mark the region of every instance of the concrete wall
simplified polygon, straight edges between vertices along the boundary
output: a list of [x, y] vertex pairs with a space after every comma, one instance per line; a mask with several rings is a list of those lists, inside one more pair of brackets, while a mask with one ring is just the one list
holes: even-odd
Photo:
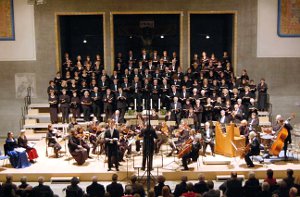
[[295, 108], [295, 103], [299, 98], [300, 81], [298, 75], [300, 71], [299, 58], [257, 58], [257, 2], [252, 0], [220, 0], [216, 1], [206, 0], [192, 0], [188, 1], [176, 0], [154, 0], [150, 1], [146, 0], [93, 0], [70, 0], [66, 1], [56, 0], [52, 0], [43, 5], [35, 6], [35, 15], [36, 53], [37, 61], [0, 62], [0, 68], [4, 71], [0, 73], [1, 82], [0, 87], [2, 94], [0, 94], [0, 123], [1, 127], [0, 134], [4, 134], [9, 130], [17, 130], [19, 127], [18, 123], [20, 116], [20, 108], [23, 104], [23, 100], [15, 100], [14, 73], [33, 72], [37, 74], [37, 100], [47, 100], [46, 89], [48, 85], [48, 80], [52, 78], [56, 70], [55, 61], [56, 58], [54, 18], [55, 12], [105, 12], [106, 26], [106, 49], [107, 53], [106, 59], [110, 60], [111, 51], [110, 44], [109, 19], [110, 11], [184, 11], [183, 28], [184, 30], [183, 61], [186, 66], [188, 62], [187, 58], [188, 56], [187, 44], [188, 40], [187, 35], [188, 20], [187, 11], [236, 10], [238, 13], [238, 19], [237, 58], [238, 62], [237, 67], [237, 74], [241, 73], [241, 69], [246, 68], [249, 74], [254, 80], [258, 81], [261, 77], [265, 77], [268, 84], [269, 84], [274, 113], [282, 113], [284, 116], [293, 110], [299, 111], [299, 107]]

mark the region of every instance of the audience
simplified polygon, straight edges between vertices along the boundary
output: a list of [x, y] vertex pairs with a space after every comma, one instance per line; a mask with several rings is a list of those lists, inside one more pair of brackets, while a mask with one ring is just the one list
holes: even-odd
[[86, 192], [90, 197], [104, 197], [105, 191], [105, 189], [103, 185], [98, 183], [98, 181], [97, 183], [98, 179], [97, 176], [93, 176], [92, 179], [92, 184], [88, 186], [87, 185]]
[[66, 197], [83, 197], [84, 193], [82, 189], [78, 186], [79, 182], [79, 179], [77, 177], [73, 177], [70, 182], [71, 182], [71, 185], [67, 186], [66, 191]]
[[[86, 194], [78, 185], [80, 180], [76, 177], [72, 178], [69, 185], [64, 189], [66, 192], [66, 197], [147, 197], [202, 197], [254, 197], [294, 197], [299, 196], [299, 185], [300, 177], [297, 177], [296, 182], [293, 174], [293, 170], [287, 168], [287, 177], [277, 183], [273, 180], [277, 180], [273, 176], [273, 172], [270, 168], [267, 172], [267, 178], [263, 180], [261, 186], [254, 172], [248, 172], [250, 173], [242, 188], [242, 180], [238, 178], [236, 171], [231, 173], [231, 178], [220, 185], [219, 190], [214, 189], [214, 182], [211, 180], [205, 181], [205, 178], [203, 174], [199, 174], [198, 179], [199, 181], [194, 184], [190, 182], [187, 183], [188, 179], [186, 175], [181, 177], [181, 182], [176, 185], [173, 194], [169, 186], [165, 184], [165, 177], [161, 175], [157, 178], [158, 184], [146, 194], [143, 185], [137, 182], [137, 176], [132, 175], [130, 179], [131, 183], [125, 186], [125, 192], [121, 183], [118, 183], [118, 174], [112, 174], [112, 182], [106, 186], [106, 192], [104, 186], [98, 183], [98, 179], [97, 176], [92, 177], [92, 183], [86, 187]], [[0, 197], [56, 197], [49, 185], [44, 185], [44, 177], [38, 177], [38, 185], [32, 188], [32, 186], [27, 183], [27, 178], [23, 176], [20, 180], [21, 184], [17, 187], [13, 182], [13, 177], [10, 175], [6, 175], [6, 181], [1, 185], [0, 183]], [[274, 191], [271, 191], [269, 181], [276, 186]]]
[[220, 197], [220, 190], [215, 190], [214, 187], [214, 182], [210, 180], [208, 182], [207, 180], [207, 185], [209, 190], [203, 194], [203, 197]]
[[118, 179], [118, 175], [117, 174], [113, 174], [112, 177], [112, 183], [108, 185], [107, 184], [106, 190], [109, 194], [110, 192], [110, 196], [115, 197], [122, 197], [124, 192], [124, 190], [122, 184], [118, 183], [117, 184]]
[[187, 180], [188, 180], [187, 176], [182, 176], [181, 179], [181, 183], [177, 184], [175, 187], [175, 189], [173, 195], [174, 193], [174, 197], [178, 197], [182, 195], [183, 193], [187, 192]]
[[52, 190], [49, 185], [44, 185], [44, 177], [39, 177], [38, 180], [38, 186], [35, 186], [32, 190], [32, 196], [35, 197], [39, 197], [43, 196], [52, 197], [54, 196], [54, 194]]

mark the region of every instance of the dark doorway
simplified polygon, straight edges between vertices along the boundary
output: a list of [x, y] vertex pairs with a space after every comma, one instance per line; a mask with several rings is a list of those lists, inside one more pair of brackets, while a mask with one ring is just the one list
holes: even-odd
[[118, 52], [121, 52], [125, 58], [130, 50], [132, 50], [135, 57], [138, 58], [141, 54], [141, 49], [146, 49], [148, 54], [151, 55], [154, 50], [157, 50], [160, 56], [165, 49], [170, 56], [174, 51], [179, 55], [180, 43], [180, 14], [136, 14], [132, 15], [122, 14], [118, 14], [114, 16], [114, 46], [115, 58]]
[[234, 36], [233, 31], [234, 23], [233, 25], [234, 18], [234, 14], [190, 14], [190, 52], [191, 60], [195, 53], [201, 57], [201, 52], [205, 51], [209, 57], [210, 57], [213, 52], [217, 58], [221, 60], [224, 50], [228, 52], [230, 57], [232, 57], [232, 51], [233, 46], [232, 45]]
[[68, 52], [71, 58], [71, 60], [75, 61], [77, 55], [81, 55], [83, 60], [89, 54], [93, 62], [95, 58], [96, 54], [100, 54], [103, 60], [103, 17], [102, 15], [62, 15], [64, 16], [59, 16], [60, 28], [61, 57], [64, 58], [64, 53]]

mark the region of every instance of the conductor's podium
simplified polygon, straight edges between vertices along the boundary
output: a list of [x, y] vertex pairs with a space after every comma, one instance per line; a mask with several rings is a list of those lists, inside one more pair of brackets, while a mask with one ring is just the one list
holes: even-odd
[[245, 138], [242, 136], [240, 136], [240, 133], [238, 128], [233, 125], [235, 124], [230, 124], [226, 126], [226, 132], [222, 131], [222, 129], [221, 125], [218, 121], [215, 126], [215, 137], [216, 135], [215, 144], [215, 153], [226, 156], [231, 157], [239, 156], [241, 152], [241, 151], [245, 146]]

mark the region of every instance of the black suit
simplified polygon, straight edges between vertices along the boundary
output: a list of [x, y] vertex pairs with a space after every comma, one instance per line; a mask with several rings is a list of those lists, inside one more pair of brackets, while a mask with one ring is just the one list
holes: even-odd
[[242, 181], [236, 178], [232, 178], [228, 180], [219, 187], [219, 189], [223, 191], [227, 197], [239, 197], [243, 196], [242, 193]]
[[189, 158], [190, 160], [190, 157], [193, 161], [197, 161], [197, 160], [199, 156], [199, 151], [201, 147], [201, 145], [198, 141], [197, 143], [194, 144], [193, 142], [192, 146], [192, 150], [188, 153], [183, 156], [182, 159], [183, 166], [185, 170], [188, 170], [187, 162]]
[[257, 155], [259, 155], [260, 151], [260, 145], [259, 140], [255, 137], [254, 137], [250, 145], [250, 150], [245, 156], [245, 160], [248, 166], [254, 166], [254, 165], [251, 159], [250, 160], [250, 156]]
[[100, 93], [101, 92], [97, 92], [97, 93], [93, 91], [92, 93], [91, 91], [91, 98], [93, 103], [92, 104], [93, 112], [94, 116], [96, 116], [98, 121], [100, 121], [102, 109], [102, 99]]
[[120, 112], [120, 116], [124, 119], [125, 113], [128, 105], [127, 100], [127, 94], [123, 92], [121, 95], [118, 91], [118, 93], [116, 93], [117, 107], [117, 108]]
[[196, 183], [195, 182], [194, 188], [194, 192], [196, 193], [203, 194], [203, 193], [208, 191], [208, 187], [206, 182], [204, 181], [200, 181]]
[[142, 136], [144, 140], [143, 147], [143, 155], [142, 168], [145, 169], [146, 163], [146, 156], [149, 155], [149, 160], [150, 166], [147, 167], [151, 169], [152, 169], [153, 156], [154, 148], [154, 138], [156, 139], [158, 138], [155, 131], [152, 127], [148, 126], [148, 127], [142, 130], [140, 135]]
[[173, 103], [171, 103], [170, 107], [171, 113], [175, 120], [177, 124], [178, 125], [179, 125], [181, 118], [181, 113], [182, 107], [181, 103], [177, 102], [176, 105], [174, 101]]
[[107, 185], [106, 190], [109, 194], [110, 192], [110, 196], [113, 197], [122, 197], [124, 192], [123, 186], [119, 183], [113, 182], [111, 184]]
[[105, 191], [105, 190], [104, 186], [98, 183], [94, 182], [91, 185], [87, 186], [86, 190], [87, 194], [91, 197], [104, 197]]
[[35, 186], [32, 190], [32, 196], [35, 197], [53, 197], [54, 194], [53, 193], [52, 189], [47, 185], [37, 185], [39, 186]]
[[[108, 129], [105, 131], [105, 135], [104, 137], [106, 142], [106, 146], [108, 159], [108, 167], [110, 170], [113, 164], [112, 161], [112, 157], [115, 157], [114, 161], [116, 169], [118, 169], [118, 146], [117, 141], [118, 143], [119, 137], [119, 131], [115, 129], [113, 129], [113, 133], [111, 136], [111, 131], [112, 130]], [[113, 140], [114, 138], [118, 139], [118, 140]]]
[[178, 197], [182, 195], [183, 193], [187, 192], [187, 188], [185, 187], [187, 187], [187, 183], [186, 182], [182, 182], [176, 185], [173, 195], [174, 193], [174, 197]]
[[114, 100], [114, 96], [113, 93], [108, 94], [110, 95], [106, 94], [104, 94], [103, 99], [102, 98], [104, 105], [104, 111], [106, 116], [106, 120], [110, 117], [112, 116], [113, 110], [113, 104], [112, 104]]

